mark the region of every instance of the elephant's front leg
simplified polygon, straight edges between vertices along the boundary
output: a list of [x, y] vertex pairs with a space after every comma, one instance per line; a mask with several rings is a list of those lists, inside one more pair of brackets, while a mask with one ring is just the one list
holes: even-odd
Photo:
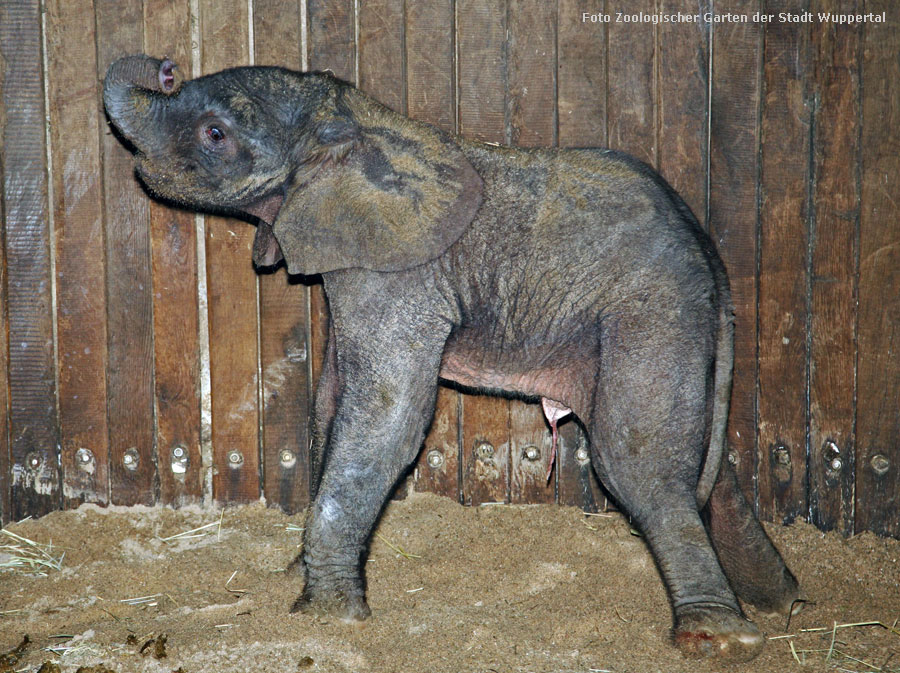
[[368, 541], [383, 505], [400, 475], [416, 456], [434, 408], [441, 351], [446, 334], [435, 336], [433, 326], [399, 327], [395, 324], [375, 327], [358, 340], [336, 329], [336, 358], [341, 387], [325, 453], [325, 463], [321, 482], [307, 520], [301, 566], [306, 580], [304, 591], [291, 610], [326, 614], [352, 620], [360, 620], [370, 615], [365, 596], [364, 567]]

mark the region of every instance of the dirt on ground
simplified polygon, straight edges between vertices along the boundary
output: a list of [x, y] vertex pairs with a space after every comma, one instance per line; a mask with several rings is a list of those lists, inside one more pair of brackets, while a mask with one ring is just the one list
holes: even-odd
[[[65, 554], [61, 568], [36, 577], [17, 570], [0, 570], [0, 670], [51, 673], [200, 672], [482, 672], [547, 671], [668, 673], [742, 670], [757, 673], [800, 671], [900, 671], [900, 541], [863, 534], [848, 540], [805, 524], [767, 529], [799, 579], [809, 603], [790, 623], [748, 612], [770, 638], [762, 655], [751, 663], [732, 666], [684, 659], [670, 642], [671, 612], [658, 572], [643, 541], [619, 514], [589, 516], [576, 509], [550, 505], [463, 507], [443, 497], [418, 494], [390, 505], [372, 542], [367, 572], [371, 619], [360, 625], [287, 613], [302, 583], [283, 571], [298, 549], [304, 519], [258, 505], [212, 509], [85, 507], [11, 525], [6, 529], [34, 543], [53, 543], [53, 554]], [[25, 545], [4, 534], [0, 546]], [[0, 551], [0, 566], [17, 555]]]

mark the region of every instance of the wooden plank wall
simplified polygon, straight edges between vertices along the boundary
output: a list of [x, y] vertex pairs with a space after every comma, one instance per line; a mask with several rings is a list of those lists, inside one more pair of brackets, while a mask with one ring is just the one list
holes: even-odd
[[[139, 50], [176, 59], [187, 77], [247, 63], [331, 71], [402, 113], [482, 142], [524, 146], [607, 146], [628, 151], [657, 168], [683, 196], [717, 244], [730, 274], [736, 314], [736, 365], [728, 454], [748, 495], [764, 518], [783, 522], [801, 518], [848, 535], [865, 529], [900, 537], [900, 353], [893, 339], [900, 329], [900, 214], [895, 197], [900, 179], [900, 10], [890, 0], [639, 0], [226, 0], [0, 0], [2, 233], [0, 263], [0, 421], [0, 512], [3, 522], [87, 502], [120, 504], [265, 501], [293, 512], [308, 504], [317, 457], [309, 455], [308, 417], [327, 338], [327, 303], [316, 279], [253, 271], [249, 251], [254, 230], [244, 222], [178, 211], [149, 200], [131, 177], [130, 158], [106, 125], [99, 98], [103, 73], [116, 57]], [[441, 389], [434, 422], [408, 483], [473, 505], [492, 502], [558, 502], [595, 510], [606, 505], [585, 455], [589, 442], [574, 421], [562, 424], [559, 460], [548, 483], [549, 431], [537, 405]], [[616, 15], [700, 13], [773, 14], [771, 22], [621, 22]], [[834, 24], [817, 20], [817, 13], [885, 15], [887, 22]], [[780, 22], [778, 12], [813, 13], [812, 22]]]

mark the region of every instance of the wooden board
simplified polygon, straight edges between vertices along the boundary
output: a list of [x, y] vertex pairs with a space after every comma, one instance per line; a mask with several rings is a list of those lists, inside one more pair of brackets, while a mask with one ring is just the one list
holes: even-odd
[[[557, 145], [556, 70], [556, 6], [541, 0], [508, 0], [508, 80], [507, 84], [508, 136], [512, 145], [524, 147], [551, 147]], [[555, 498], [555, 481], [558, 471], [555, 466], [551, 479], [547, 478], [551, 454], [550, 432], [539, 404], [511, 400], [509, 416], [510, 450], [510, 502], [553, 502]]]
[[[307, 505], [310, 499], [309, 449], [309, 427], [307, 420], [311, 411], [311, 392], [309, 382], [309, 344], [308, 287], [290, 278], [283, 267], [275, 272], [264, 272], [259, 275], [260, 299], [260, 337], [262, 381], [262, 441], [264, 492], [268, 504], [278, 506], [286, 512], [295, 513]], [[282, 0], [255, 0], [253, 13], [255, 40], [254, 63], [258, 65], [279, 65], [298, 70], [302, 67], [301, 18], [299, 3]]]
[[[113, 134], [102, 134], [104, 213], [106, 237], [106, 282], [108, 325], [107, 405], [110, 454], [110, 501], [118, 505], [151, 504], [155, 501], [156, 458], [154, 448], [153, 405], [152, 284], [150, 254], [150, 223], [149, 200], [134, 178], [132, 157]], [[96, 4], [98, 76], [102, 77], [112, 62], [142, 44], [143, 12], [140, 0], [98, 0]]]
[[[758, 308], [759, 362], [758, 404], [758, 467], [759, 513], [764, 519], [790, 522], [807, 511], [807, 404], [807, 312], [809, 223], [810, 115], [807, 96], [807, 71], [809, 64], [809, 26], [775, 21], [766, 30], [764, 58], [765, 98], [762, 114], [761, 141], [760, 258]], [[791, 0], [782, 9], [799, 15], [808, 9], [808, 0]]]
[[900, 20], [894, 3], [887, 0], [866, 0], [865, 12], [886, 13], [887, 23], [867, 24], [864, 30], [862, 73], [862, 204], [860, 224], [859, 331], [856, 481], [856, 531], [869, 530], [885, 535], [900, 536], [900, 376], [900, 292], [900, 220], [897, 216], [897, 195], [900, 191], [900, 157], [897, 140], [900, 127], [900, 63], [897, 58], [897, 46], [900, 42]]
[[[162, 503], [177, 506], [201, 501], [203, 468], [200, 444], [200, 388], [197, 236], [194, 213], [168, 207], [150, 200], [150, 227], [152, 266], [155, 386], [156, 436], [159, 498]], [[144, 52], [155, 57], [167, 56], [177, 63], [182, 75], [189, 78], [191, 73], [190, 0], [144, 0]]]
[[[612, 22], [608, 28], [607, 95], [608, 147], [623, 150], [656, 168], [658, 161], [657, 115], [658, 109], [656, 66], [657, 27], [652, 24], [635, 22]], [[607, 11], [615, 20], [616, 12], [632, 14], [655, 14], [655, 0], [608, 0]]]
[[[756, 502], [755, 479], [756, 474], [757, 298], [757, 185], [759, 146], [758, 116], [761, 99], [761, 75], [759, 66], [762, 46], [762, 25], [748, 22], [718, 24], [714, 27], [711, 108], [709, 221], [708, 228], [728, 271], [735, 311], [735, 362], [730, 415], [727, 438], [729, 451], [743, 489], [752, 504]], [[761, 10], [760, 0], [743, 0], [733, 3], [732, 12], [751, 15]]]
[[[853, 533], [854, 449], [854, 420], [856, 385], [856, 293], [860, 200], [858, 181], [859, 161], [859, 50], [862, 25], [822, 23], [813, 24], [814, 69], [817, 83], [814, 128], [814, 227], [810, 234], [812, 247], [809, 374], [810, 426], [809, 504], [811, 521], [824, 530], [836, 529], [846, 534]], [[812, 11], [816, 13], [855, 14], [862, 10], [860, 0], [815, 0]]]
[[[659, 123], [659, 171], [684, 199], [702, 225], [706, 224], [708, 201], [707, 166], [709, 107], [708, 95], [709, 83], [709, 49], [712, 26], [708, 23], [683, 21], [660, 24], [658, 37]], [[712, 0], [703, 0], [689, 5], [682, 0], [659, 0], [659, 12], [667, 14], [686, 13], [703, 15], [711, 11]]]
[[558, 17], [558, 64], [557, 68], [558, 142], [561, 147], [607, 147], [607, 69], [606, 65], [608, 29], [606, 23], [593, 23], [581, 21], [584, 13], [597, 13], [597, 4], [591, 0], [559, 0]]
[[[448, 132], [455, 132], [456, 125], [454, 4], [453, 0], [432, 0], [406, 4], [405, 56], [407, 113], [412, 118], [431, 123]], [[434, 417], [415, 468], [415, 490], [438, 493], [458, 500], [460, 496], [459, 483], [460, 452], [459, 429], [460, 394], [456, 391], [443, 386], [439, 388]]]
[[[6, 308], [8, 304], [6, 291], [7, 285], [5, 231], [5, 225], [0, 232], [0, 527], [9, 522], [12, 508], [10, 496], [11, 459], [9, 441], [9, 423], [10, 419], [9, 408], [8, 367], [9, 338], [8, 321]], [[2, 198], [0, 199], [0, 215], [6, 223], [6, 216]], [[0, 160], [0, 184], [6, 185], [3, 179], [3, 162]]]
[[[507, 78], [507, 2], [483, 3], [472, 0], [458, 0], [457, 4], [458, 106], [458, 130], [463, 137], [495, 143], [508, 143], [508, 109], [506, 104]], [[495, 397], [464, 395], [461, 400], [461, 483], [462, 499], [465, 504], [478, 504], [488, 502], [507, 502], [509, 497], [510, 436], [509, 431], [509, 400]]]
[[58, 432], [52, 320], [49, 211], [47, 197], [44, 94], [42, 76], [40, 3], [35, 0], [1, 0], [0, 5], [0, 54], [2, 58], [2, 154], [3, 194], [5, 230], [9, 343], [10, 509], [4, 514], [7, 521], [42, 515], [59, 507]]
[[[91, 1], [48, 2], [45, 23], [48, 34], [47, 71], [52, 165], [57, 315], [59, 404], [63, 506], [70, 509], [84, 502], [109, 503], [109, 439], [107, 419], [107, 318], [103, 208], [103, 190], [99, 139], [107, 127], [98, 106], [100, 79], [84, 75], [97, 72], [94, 5]], [[81, 79], [84, 86], [72, 86]]]
[[[210, 353], [210, 372], [212, 392], [213, 494], [216, 501], [234, 503], [255, 501], [260, 493], [257, 316], [257, 279], [253, 269], [251, 254], [254, 229], [246, 222], [218, 217], [208, 217], [206, 221], [206, 239]], [[238, 0], [218, 1], [200, 0], [201, 70], [206, 73], [250, 63], [248, 3]]]

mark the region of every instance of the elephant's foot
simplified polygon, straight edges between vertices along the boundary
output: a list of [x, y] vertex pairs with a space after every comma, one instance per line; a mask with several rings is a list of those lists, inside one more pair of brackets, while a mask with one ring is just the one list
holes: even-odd
[[685, 656], [693, 658], [715, 657], [724, 661], [738, 662], [747, 661], [758, 655], [764, 645], [764, 638], [756, 626], [731, 609], [723, 606], [705, 604], [684, 606], [677, 610], [674, 637], [675, 644]]
[[341, 565], [331, 565], [317, 566], [314, 574], [306, 562], [299, 557], [289, 565], [288, 569], [301, 574], [306, 578], [303, 592], [295, 601], [290, 609], [292, 613], [301, 613], [340, 619], [349, 622], [361, 622], [372, 614], [365, 599], [365, 584], [358, 571], [354, 568]]
[[371, 613], [364, 596], [362, 592], [343, 589], [332, 590], [328, 592], [313, 592], [306, 590], [296, 599], [291, 608], [291, 613], [300, 613], [324, 617], [336, 618], [346, 622], [355, 623], [365, 620]]

